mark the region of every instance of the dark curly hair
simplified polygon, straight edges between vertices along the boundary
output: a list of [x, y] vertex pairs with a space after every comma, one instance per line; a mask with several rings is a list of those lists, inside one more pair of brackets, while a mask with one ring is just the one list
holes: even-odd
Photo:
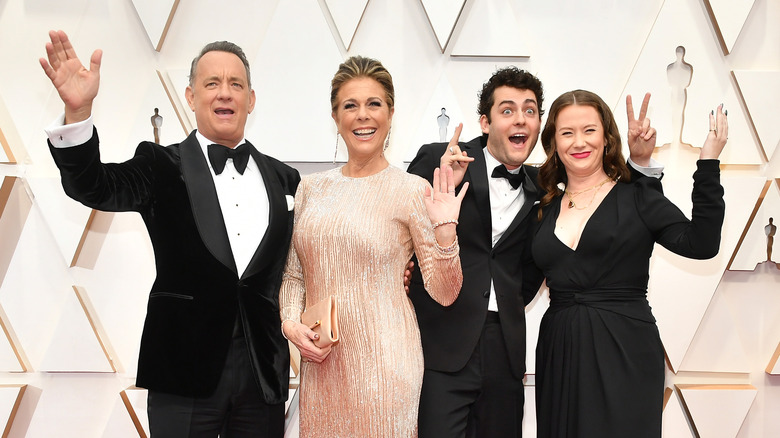
[[488, 81], [484, 83], [482, 89], [478, 95], [479, 100], [478, 111], [479, 116], [486, 115], [489, 124], [491, 122], [490, 115], [490, 111], [494, 103], [494, 93], [496, 89], [502, 86], [506, 86], [522, 90], [530, 90], [535, 94], [540, 118], [544, 113], [542, 106], [544, 97], [542, 84], [540, 80], [532, 74], [526, 71], [513, 66], [509, 66], [498, 70], [492, 75]]
[[607, 104], [596, 94], [585, 90], [575, 90], [565, 93], [558, 97], [551, 105], [546, 123], [541, 135], [542, 144], [547, 156], [546, 160], [539, 170], [539, 184], [546, 193], [539, 204], [538, 219], [542, 219], [542, 208], [551, 203], [556, 196], [562, 194], [562, 190], [558, 187], [559, 183], [567, 184], [568, 180], [565, 167], [558, 157], [555, 137], [557, 117], [561, 110], [571, 105], [578, 105], [591, 106], [598, 112], [603, 126], [606, 143], [603, 158], [603, 168], [608, 177], [619, 182], [630, 182], [630, 172], [623, 157], [620, 133], [611, 110]]

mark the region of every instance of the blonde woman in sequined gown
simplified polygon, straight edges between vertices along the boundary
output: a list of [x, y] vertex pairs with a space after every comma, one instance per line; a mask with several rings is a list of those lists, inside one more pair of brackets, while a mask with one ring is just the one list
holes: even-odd
[[[435, 174], [433, 188], [424, 180], [390, 165], [384, 155], [385, 142], [389, 134], [394, 102], [392, 79], [380, 62], [369, 58], [353, 57], [341, 64], [333, 80], [331, 93], [332, 115], [349, 153], [349, 159], [343, 167], [302, 178], [295, 199], [295, 227], [280, 295], [280, 302], [283, 333], [301, 351], [300, 437], [416, 437], [418, 405], [424, 367], [420, 336], [414, 310], [403, 286], [404, 270], [413, 253], [417, 254], [420, 269], [431, 297], [443, 306], [452, 304], [460, 291], [462, 276], [455, 226], [465, 188], [456, 197], [452, 180], [452, 170]], [[339, 309], [340, 342], [321, 350], [314, 345], [315, 333], [299, 322], [303, 309], [333, 294], [337, 297]]]

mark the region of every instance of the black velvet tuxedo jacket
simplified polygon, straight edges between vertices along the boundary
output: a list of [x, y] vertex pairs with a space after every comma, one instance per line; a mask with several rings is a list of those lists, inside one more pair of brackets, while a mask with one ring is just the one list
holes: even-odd
[[[542, 281], [541, 273], [534, 267], [527, 243], [536, 215], [536, 204], [541, 194], [536, 184], [538, 168], [523, 166], [526, 177], [522, 185], [525, 197], [524, 204], [496, 245], [492, 246], [492, 227], [488, 180], [491, 169], [486, 169], [483, 149], [486, 145], [486, 136], [481, 136], [459, 146], [474, 160], [469, 165], [458, 191], [466, 181], [470, 184], [462, 204], [457, 229], [463, 278], [463, 285], [459, 296], [452, 306], [444, 307], [433, 301], [425, 291], [417, 268], [413, 274], [409, 295], [414, 304], [420, 329], [426, 368], [446, 372], [459, 371], [467, 363], [480, 337], [486, 319], [491, 278], [494, 284], [501, 325], [513, 374], [520, 379], [525, 372], [526, 334], [524, 307], [536, 294]], [[439, 166], [440, 160], [447, 146], [446, 142], [423, 145], [407, 170], [431, 181], [434, 169]]]
[[239, 278], [210, 170], [194, 132], [181, 143], [165, 147], [149, 142], [140, 143], [132, 160], [117, 164], [101, 164], [96, 130], [91, 139], [85, 144], [69, 148], [49, 148], [61, 173], [63, 187], [69, 196], [89, 207], [105, 211], [136, 211], [141, 214], [152, 242], [156, 264], [156, 278], [151, 289], [140, 348], [137, 385], [152, 390], [187, 396], [207, 396], [214, 392], [225, 362], [238, 317], [243, 328], [258, 385], [267, 403], [275, 404], [286, 400], [288, 392], [289, 362], [288, 344], [281, 334], [278, 295], [292, 230], [293, 211], [289, 211], [285, 195], [294, 196], [300, 177], [296, 170], [253, 149], [251, 153], [261, 172], [270, 203], [270, 213], [268, 229], [245, 272]]

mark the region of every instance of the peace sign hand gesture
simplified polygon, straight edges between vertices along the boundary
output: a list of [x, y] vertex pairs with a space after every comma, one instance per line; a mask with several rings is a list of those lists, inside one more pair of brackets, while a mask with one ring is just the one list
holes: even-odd
[[626, 105], [628, 124], [628, 143], [631, 160], [639, 166], [647, 167], [650, 163], [651, 157], [656, 145], [656, 130], [650, 126], [650, 119], [646, 117], [648, 107], [651, 94], [646, 92], [641, 106], [638, 118], [634, 119], [634, 112], [631, 95], [627, 95], [626, 100]]

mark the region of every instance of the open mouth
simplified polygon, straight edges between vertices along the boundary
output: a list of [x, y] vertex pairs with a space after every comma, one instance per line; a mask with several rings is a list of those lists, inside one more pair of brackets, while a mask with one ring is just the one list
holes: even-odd
[[516, 134], [509, 137], [510, 142], [514, 144], [519, 145], [525, 144], [527, 140], [527, 135], [523, 134]]
[[352, 131], [355, 136], [360, 139], [368, 139], [370, 138], [375, 134], [376, 130], [375, 128], [366, 128], [364, 129], [360, 129], [354, 130]]
[[216, 115], [225, 116], [234, 114], [234, 111], [230, 109], [221, 109], [223, 108], [215, 110]]

